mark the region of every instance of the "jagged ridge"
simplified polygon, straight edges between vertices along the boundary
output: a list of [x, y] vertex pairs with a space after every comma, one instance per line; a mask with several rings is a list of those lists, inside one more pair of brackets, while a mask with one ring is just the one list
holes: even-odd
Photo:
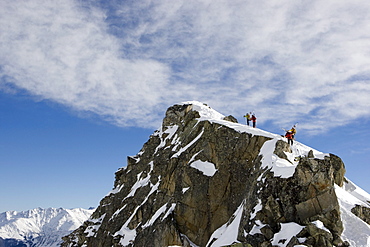
[[[90, 219], [74, 232], [65, 238], [62, 246], [189, 246], [224, 246], [238, 243], [249, 244], [253, 246], [292, 246], [300, 244], [307, 246], [345, 246], [349, 243], [360, 243], [344, 234], [341, 214], [352, 217], [342, 206], [343, 200], [337, 198], [337, 191], [346, 196], [348, 184], [344, 177], [344, 165], [340, 158], [332, 154], [324, 154], [298, 143], [291, 148], [281, 136], [230, 121], [233, 117], [225, 117], [207, 106], [198, 102], [188, 102], [183, 104], [175, 105], [168, 109], [161, 128], [153, 134], [137, 155], [128, 158], [128, 166], [119, 170], [116, 174], [114, 188], [102, 201]], [[363, 198], [370, 198], [367, 193], [361, 193], [362, 197], [354, 195], [362, 203], [361, 208], [370, 206]], [[357, 187], [351, 191], [359, 191]]]

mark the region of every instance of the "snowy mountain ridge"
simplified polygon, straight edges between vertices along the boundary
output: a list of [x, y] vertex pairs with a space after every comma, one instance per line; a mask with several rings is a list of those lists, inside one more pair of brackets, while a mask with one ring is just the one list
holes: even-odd
[[[271, 141], [267, 141], [261, 149], [261, 155], [263, 156], [262, 167], [269, 167], [273, 171], [275, 176], [279, 176], [285, 178], [291, 177], [294, 173], [295, 169], [299, 162], [294, 157], [307, 156], [311, 149], [315, 158], [322, 159], [330, 154], [323, 153], [301, 143], [296, 141], [292, 148], [292, 153], [285, 152], [288, 158], [287, 160], [281, 159], [276, 154], [270, 155], [275, 147], [278, 140], [284, 140], [284, 137], [257, 128], [253, 128], [237, 123], [233, 123], [224, 120], [225, 116], [197, 101], [189, 101], [182, 104], [193, 104], [193, 109], [199, 112], [201, 117], [199, 120], [206, 120], [222, 124], [241, 132], [246, 132], [257, 135], [273, 138]], [[335, 191], [339, 201], [341, 212], [341, 216], [344, 226], [344, 230], [342, 234], [342, 238], [350, 243], [351, 246], [360, 247], [370, 247], [370, 225], [360, 219], [350, 211], [358, 205], [370, 208], [370, 194], [365, 191], [356, 185], [346, 177], [346, 181], [342, 187], [335, 185]]]
[[128, 157], [128, 166], [117, 171], [113, 190], [102, 200], [99, 207], [83, 225], [65, 238], [62, 247], [93, 246], [157, 246], [212, 247], [231, 246], [276, 247], [310, 246], [317, 247], [350, 246], [359, 247], [370, 246], [370, 195], [346, 178], [344, 164], [338, 156], [320, 152], [296, 141], [291, 147], [284, 137], [256, 128], [237, 123], [230, 117], [226, 117], [201, 102], [192, 101], [178, 104], [168, 108], [161, 128], [154, 132], [137, 155]]
[[298, 163], [298, 161], [294, 158], [302, 156], [307, 156], [310, 151], [312, 151], [315, 158], [324, 159], [325, 156], [329, 156], [329, 154], [321, 152], [303, 144], [296, 141], [292, 148], [292, 153], [285, 152], [288, 159], [282, 159], [274, 154], [271, 157], [270, 153], [273, 153], [277, 141], [285, 141], [286, 139], [280, 135], [269, 132], [261, 129], [255, 128], [238, 123], [235, 123], [225, 120], [225, 116], [200, 102], [194, 101], [188, 101], [181, 104], [190, 104], [193, 106], [192, 109], [199, 112], [200, 116], [199, 121], [209, 121], [215, 123], [221, 124], [228, 127], [233, 129], [241, 133], [245, 132], [254, 135], [267, 137], [272, 139], [264, 144], [261, 150], [261, 154], [264, 158], [262, 167], [268, 167], [272, 169], [276, 176], [287, 178], [292, 176]]
[[80, 208], [73, 209], [53, 208], [41, 209], [43, 208], [37, 208], [35, 209], [20, 212], [14, 211], [8, 211], [0, 214], [0, 237], [5, 242], [10, 239], [22, 241], [26, 246], [41, 247], [49, 247], [60, 246], [61, 238], [74, 230], [90, 217], [90, 216], [94, 210], [90, 209], [89, 210]]

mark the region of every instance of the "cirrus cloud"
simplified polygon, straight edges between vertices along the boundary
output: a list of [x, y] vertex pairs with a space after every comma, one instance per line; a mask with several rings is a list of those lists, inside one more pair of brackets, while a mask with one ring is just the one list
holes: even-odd
[[[356, 119], [370, 116], [370, 70], [370, 19], [370, 3], [358, 0], [352, 1], [275, 1], [220, 0], [184, 1], [111, 1], [99, 4], [75, 1], [30, 1], [4, 1], [0, 22], [0, 48], [1, 66], [2, 82], [11, 83], [40, 97], [58, 102], [77, 110], [93, 112], [119, 125], [124, 126], [158, 126], [164, 108], [171, 104], [194, 99], [206, 102], [218, 110], [240, 116], [247, 110], [254, 109], [262, 121], [271, 120], [280, 125], [305, 120], [300, 127], [312, 130], [340, 126]], [[308, 124], [314, 119], [318, 125]]]

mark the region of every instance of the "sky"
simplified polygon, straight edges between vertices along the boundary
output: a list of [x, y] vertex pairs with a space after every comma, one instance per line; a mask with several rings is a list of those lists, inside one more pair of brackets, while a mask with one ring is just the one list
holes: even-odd
[[288, 128], [298, 122], [297, 140], [322, 152], [334, 153], [343, 159], [347, 170], [346, 176], [365, 190], [370, 192], [369, 169], [370, 147], [370, 2], [361, 0], [296, 1], [206, 0], [119, 1], [59, 0], [0, 0], [0, 207], [0, 212], [11, 210], [25, 210], [37, 207], [94, 207], [112, 189], [115, 170], [126, 165], [126, 157], [138, 153], [151, 134], [159, 128], [167, 108], [176, 103], [192, 100], [204, 102], [224, 115], [232, 115], [243, 123], [243, 115], [251, 110], [256, 113], [258, 127], [271, 132], [284, 134], [282, 128]]

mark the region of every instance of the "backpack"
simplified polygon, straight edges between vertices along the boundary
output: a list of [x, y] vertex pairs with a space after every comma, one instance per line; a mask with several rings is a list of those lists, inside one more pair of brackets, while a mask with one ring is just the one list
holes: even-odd
[[291, 132], [289, 130], [287, 133], [286, 131], [285, 137], [289, 139], [292, 139], [293, 136]]

